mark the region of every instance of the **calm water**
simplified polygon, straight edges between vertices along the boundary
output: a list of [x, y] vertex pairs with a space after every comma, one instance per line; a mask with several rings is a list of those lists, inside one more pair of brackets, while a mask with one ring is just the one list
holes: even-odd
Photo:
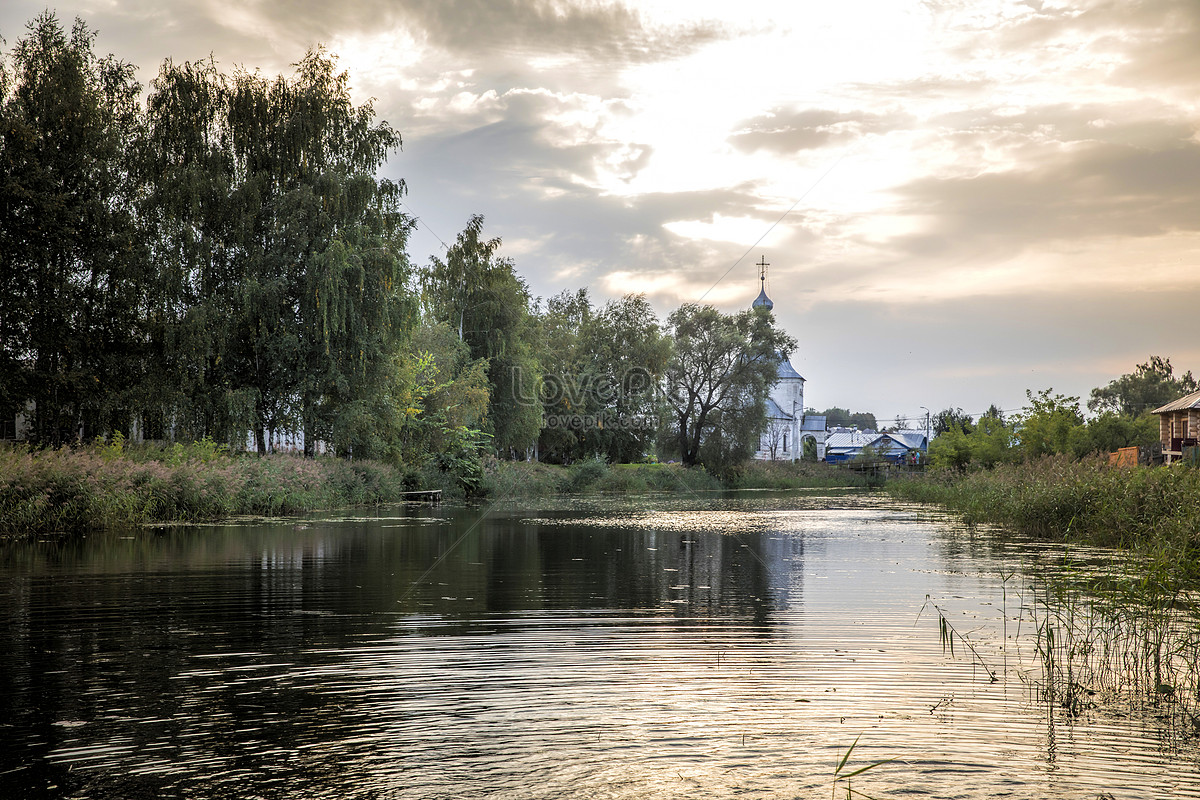
[[[1200, 797], [1200, 754], [1153, 717], [1100, 706], [1074, 718], [1040, 700], [1031, 615], [1041, 576], [1060, 555], [961, 529], [935, 512], [866, 495], [746, 494], [737, 497], [584, 502], [537, 509], [398, 509], [367, 516], [106, 534], [66, 543], [36, 543], [0, 548], [0, 798], [828, 798], [836, 762], [858, 737], [849, 767], [897, 758], [855, 779], [854, 788], [876, 797], [1153, 798]], [[973, 656], [942, 652], [936, 609], [934, 603], [1000, 678], [993, 683]]]

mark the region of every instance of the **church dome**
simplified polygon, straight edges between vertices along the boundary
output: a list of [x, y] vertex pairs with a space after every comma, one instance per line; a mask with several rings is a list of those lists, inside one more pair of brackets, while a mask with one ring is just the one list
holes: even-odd
[[759, 294], [752, 304], [752, 308], [764, 307], [769, 311], [773, 309], [773, 303], [767, 295], [765, 291], [765, 284]]

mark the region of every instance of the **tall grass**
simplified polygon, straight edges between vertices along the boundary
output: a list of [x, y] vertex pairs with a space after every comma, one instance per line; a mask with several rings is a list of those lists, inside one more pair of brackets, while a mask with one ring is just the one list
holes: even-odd
[[1040, 692], [1050, 704], [1074, 715], [1082, 712], [1097, 694], [1158, 708], [1160, 714], [1179, 721], [1191, 734], [1200, 731], [1200, 514], [1200, 470], [1186, 467], [1111, 467], [1104, 460], [1057, 457], [970, 473], [942, 472], [889, 481], [887, 491], [904, 499], [938, 503], [961, 513], [967, 523], [988, 523], [1047, 540], [1114, 548], [1114, 560], [1106, 571], [1080, 570], [1049, 576], [1039, 602], [1033, 604], [1041, 669]]
[[1102, 459], [1077, 460], [1064, 456], [1050, 456], [1036, 461], [962, 474], [948, 471], [895, 479], [888, 483], [887, 490], [894, 495], [909, 500], [938, 503], [961, 513], [967, 523], [989, 523], [1005, 526], [1022, 533], [1049, 539], [1129, 548], [1166, 546], [1190, 555], [1200, 537], [1200, 470], [1177, 467], [1111, 467]]
[[51, 532], [71, 533], [97, 528], [160, 521], [203, 521], [241, 514], [272, 515], [396, 500], [405, 488], [403, 471], [374, 462], [327, 459], [306, 460], [290, 456], [232, 456], [204, 442], [191, 447], [123, 450], [111, 444], [40, 451], [12, 445], [0, 447], [0, 536], [15, 537]]
[[730, 488], [751, 489], [773, 489], [782, 490], [791, 489], [860, 488], [868, 486], [871, 478], [867, 474], [833, 466], [820, 462], [765, 461], [753, 460], [741, 466], [731, 483]]

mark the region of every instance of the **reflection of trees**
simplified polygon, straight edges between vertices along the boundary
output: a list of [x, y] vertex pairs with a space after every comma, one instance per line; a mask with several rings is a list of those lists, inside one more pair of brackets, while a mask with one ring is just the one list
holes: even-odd
[[[0, 585], [9, 586], [0, 631], [0, 748], [0, 796], [22, 796], [30, 786], [58, 785], [67, 794], [82, 797], [143, 796], [182, 791], [221, 772], [232, 785], [270, 773], [281, 788], [306, 778], [343, 786], [358, 762], [337, 749], [340, 737], [352, 737], [363, 706], [332, 690], [353, 683], [352, 676], [334, 674], [326, 684], [321, 670], [342, 669], [348, 650], [394, 636], [394, 619], [426, 616], [450, 636], [463, 626], [489, 625], [488, 618], [533, 610], [674, 608], [678, 617], [768, 622], [783, 602], [774, 584], [795, 554], [764, 533], [723, 534], [546, 523], [498, 514], [479, 521], [478, 511], [444, 509], [417, 521], [300, 523], [180, 529], [124, 538], [118, 533], [62, 543], [13, 546], [3, 553]], [[90, 763], [75, 763], [69, 752], [91, 747], [110, 748]]]

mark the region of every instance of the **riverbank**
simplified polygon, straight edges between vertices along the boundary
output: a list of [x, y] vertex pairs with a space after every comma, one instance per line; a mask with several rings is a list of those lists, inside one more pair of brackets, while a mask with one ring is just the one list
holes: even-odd
[[866, 475], [835, 468], [822, 463], [800, 463], [751, 461], [718, 478], [701, 467], [688, 467], [675, 463], [615, 464], [592, 460], [566, 467], [530, 462], [508, 462], [491, 460], [485, 467], [484, 485], [489, 498], [533, 498], [564, 494], [639, 494], [649, 492], [696, 492], [729, 489], [834, 489], [867, 487], [869, 479]]
[[[901, 499], [940, 504], [961, 514], [966, 522], [997, 524], [1027, 535], [1053, 540], [1149, 551], [1162, 551], [1169, 560], [1197, 562], [1197, 546], [1200, 542], [1200, 470], [1183, 467], [1111, 467], [1105, 459], [1091, 458], [1079, 460], [1064, 456], [1054, 456], [1023, 464], [999, 465], [992, 469], [963, 473], [948, 471], [901, 477], [887, 481], [886, 491]], [[1192, 571], [1200, 578], [1200, 565], [1193, 564]]]
[[376, 462], [329, 459], [307, 460], [283, 454], [261, 458], [231, 455], [210, 441], [184, 446], [125, 449], [118, 444], [36, 451], [21, 447], [0, 447], [0, 536], [15, 537], [50, 532], [75, 533], [90, 529], [161, 522], [207, 521], [238, 515], [276, 516], [320, 509], [390, 502], [410, 487], [401, 471]]
[[[208, 440], [187, 445], [127, 447], [121, 442], [39, 451], [19, 446], [0, 446], [0, 536], [11, 538], [55, 532], [69, 534], [92, 529], [157, 523], [211, 521], [238, 515], [274, 516], [345, 507], [399, 502], [407, 490], [442, 489], [448, 499], [465, 499], [463, 485], [454, 474], [428, 470], [421, 472], [371, 461], [322, 458], [308, 460], [290, 455], [257, 456], [232, 453]], [[482, 499], [523, 499], [565, 494], [636, 494], [648, 492], [695, 492], [734, 488], [834, 488], [865, 485], [865, 477], [819, 464], [751, 463], [734, 472], [723, 482], [699, 467], [687, 468], [677, 464], [610, 465], [593, 460], [566, 467], [530, 462], [509, 462], [488, 459], [475, 495]]]

